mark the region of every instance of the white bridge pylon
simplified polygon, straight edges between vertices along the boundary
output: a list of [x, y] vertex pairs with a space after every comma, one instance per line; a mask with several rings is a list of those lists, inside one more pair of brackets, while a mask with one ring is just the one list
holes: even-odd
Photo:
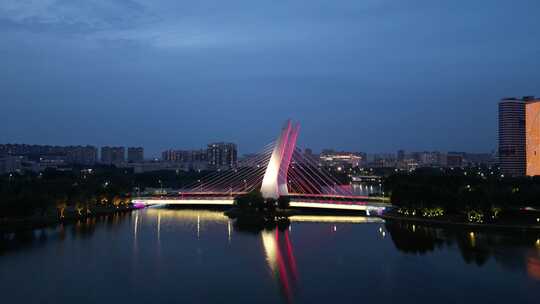
[[288, 195], [287, 176], [290, 163], [296, 146], [296, 142], [299, 130], [299, 124], [297, 123], [293, 124], [290, 120], [288, 120], [279, 137], [274, 148], [264, 176], [261, 187], [261, 192], [263, 197], [276, 199], [283, 195]]

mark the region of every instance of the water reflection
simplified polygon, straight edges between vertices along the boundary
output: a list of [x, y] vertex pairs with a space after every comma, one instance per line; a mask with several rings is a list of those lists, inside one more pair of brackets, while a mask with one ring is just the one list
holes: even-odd
[[60, 224], [50, 227], [31, 230], [22, 230], [14, 232], [4, 233], [0, 233], [0, 256], [3, 255], [23, 250], [34, 250], [44, 246], [48, 243], [53, 242], [63, 242], [67, 240], [78, 239], [88, 239], [92, 238], [96, 231], [96, 227], [100, 226], [110, 230], [118, 228], [121, 223], [130, 218], [130, 213], [117, 213], [111, 215], [92, 217], [80, 220], [70, 224]]
[[381, 185], [377, 183], [353, 183], [351, 186], [352, 193], [356, 195], [366, 195], [381, 194], [383, 191], [382, 185]]
[[298, 272], [292, 244], [289, 234], [289, 229], [281, 230], [277, 228], [272, 231], [261, 231], [261, 238], [267, 262], [272, 275], [278, 282], [282, 292], [288, 303], [292, 302], [295, 291], [297, 287], [298, 276]]
[[294, 215], [289, 217], [289, 221], [292, 223], [297, 222], [325, 223], [351, 223], [355, 224], [368, 223], [381, 223], [385, 222], [380, 218], [361, 216], [354, 216], [346, 215], [342, 216], [322, 215]]
[[[259, 226], [239, 225], [224, 215], [223, 211], [150, 208], [141, 211], [83, 220], [69, 225], [0, 235], [0, 261], [12, 265], [18, 263], [18, 268], [5, 267], [0, 272], [0, 278], [18, 274], [16, 270], [33, 271], [37, 264], [47, 268], [47, 263], [42, 264], [45, 255], [51, 265], [43, 273], [56, 276], [65, 276], [68, 283], [73, 277], [56, 269], [79, 269], [86, 273], [99, 268], [113, 277], [106, 283], [113, 285], [118, 281], [128, 282], [127, 288], [134, 294], [129, 301], [142, 303], [145, 295], [165, 294], [175, 299], [185, 297], [186, 302], [220, 302], [205, 292], [210, 285], [216, 294], [224, 293], [238, 299], [247, 294], [260, 297], [261, 303], [296, 302], [306, 303], [335, 301], [346, 302], [345, 296], [356, 296], [358, 286], [364, 286], [378, 296], [370, 299], [368, 294], [358, 295], [370, 302], [393, 303], [392, 295], [385, 296], [387, 285], [400, 291], [395, 293], [402, 295], [418, 285], [407, 281], [411, 276], [432, 277], [443, 280], [453, 273], [446, 268], [431, 269], [428, 275], [424, 273], [426, 262], [440, 265], [455, 261], [451, 270], [458, 268], [466, 275], [473, 274], [469, 280], [477, 280], [487, 273], [517, 273], [528, 282], [540, 283], [540, 234], [459, 229], [449, 229], [397, 221], [385, 222], [377, 218], [350, 215], [302, 215], [292, 216], [276, 225]], [[35, 283], [32, 288], [46, 288], [38, 278], [30, 278]], [[447, 287], [433, 283], [431, 288], [438, 291]], [[510, 276], [504, 283], [511, 283], [517, 276]], [[468, 283], [463, 280], [459, 288], [465, 288]], [[411, 257], [403, 264], [404, 255]], [[324, 300], [322, 293], [327, 293], [329, 298]], [[446, 294], [452, 293], [453, 289], [446, 289]], [[131, 259], [131, 263], [117, 263]], [[35, 251], [33, 256], [24, 253]], [[83, 278], [74, 278], [87, 283]]]
[[465, 264], [473, 264], [481, 267], [491, 260], [495, 261], [498, 265], [511, 270], [524, 271], [533, 279], [540, 280], [540, 248], [539, 243], [540, 233], [536, 232], [485, 231], [473, 231], [458, 227], [448, 228], [436, 227], [401, 221], [386, 221], [385, 226], [395, 246], [399, 251], [409, 254], [422, 255], [451, 248], [457, 248]]
[[[232, 230], [230, 220], [223, 212], [214, 210], [192, 209], [178, 209], [156, 208], [148, 208], [145, 212], [144, 217], [156, 223], [156, 237], [160, 240], [162, 221], [164, 225], [167, 225], [173, 223], [195, 230], [195, 235], [197, 239], [200, 239], [202, 234], [208, 225], [227, 225], [227, 237], [230, 242], [232, 235]], [[142, 225], [137, 219], [140, 213], [135, 213], [136, 218], [133, 230], [137, 231], [136, 227]]]

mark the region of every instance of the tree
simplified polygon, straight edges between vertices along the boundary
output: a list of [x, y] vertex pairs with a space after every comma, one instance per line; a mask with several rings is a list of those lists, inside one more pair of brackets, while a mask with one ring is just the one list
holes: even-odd
[[290, 198], [285, 196], [280, 196], [277, 201], [278, 207], [281, 209], [287, 209], [289, 206], [290, 202]]
[[265, 200], [263, 197], [261, 192], [256, 190], [254, 190], [246, 194], [238, 196], [235, 200], [234, 204], [240, 208], [253, 208], [258, 210], [264, 208], [265, 206]]

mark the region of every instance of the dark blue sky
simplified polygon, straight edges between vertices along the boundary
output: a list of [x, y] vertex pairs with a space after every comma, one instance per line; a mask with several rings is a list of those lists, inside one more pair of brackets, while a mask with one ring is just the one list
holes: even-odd
[[300, 145], [318, 150], [325, 147], [373, 152], [381, 151], [437, 149], [444, 150], [489, 151], [497, 147], [497, 102], [501, 97], [540, 94], [540, 0], [339, 0], [244, 1], [112, 0], [1, 0], [0, 5], [0, 142], [18, 142], [48, 144], [143, 145], [151, 155], [165, 148], [196, 148], [216, 140], [237, 141], [242, 153], [256, 151], [274, 138], [287, 117], [301, 122]]

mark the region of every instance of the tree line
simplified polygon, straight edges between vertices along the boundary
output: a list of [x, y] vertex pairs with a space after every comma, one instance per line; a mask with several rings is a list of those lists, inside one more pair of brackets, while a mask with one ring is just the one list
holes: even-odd
[[418, 209], [427, 209], [442, 208], [445, 213], [454, 214], [466, 212], [477, 212], [485, 215], [490, 214], [495, 217], [498, 211], [518, 210], [525, 208], [540, 208], [540, 177], [521, 177], [517, 178], [501, 177], [501, 174], [471, 168], [467, 169], [446, 170], [432, 169], [417, 170], [410, 173], [397, 173], [386, 178], [384, 183], [386, 191], [390, 194], [392, 204], [398, 207]]
[[90, 169], [75, 168], [69, 171], [46, 170], [40, 173], [8, 174], [0, 176], [0, 219], [34, 216], [43, 216], [54, 213], [60, 218], [64, 217], [66, 211], [74, 212], [79, 215], [89, 214], [94, 209], [102, 207], [119, 207], [128, 205], [130, 201], [130, 196], [134, 189], [143, 189], [147, 187], [177, 187], [195, 181], [203, 175], [208, 173], [202, 172], [186, 172], [164, 171], [134, 174], [132, 170], [119, 168], [111, 166], [104, 166]]

